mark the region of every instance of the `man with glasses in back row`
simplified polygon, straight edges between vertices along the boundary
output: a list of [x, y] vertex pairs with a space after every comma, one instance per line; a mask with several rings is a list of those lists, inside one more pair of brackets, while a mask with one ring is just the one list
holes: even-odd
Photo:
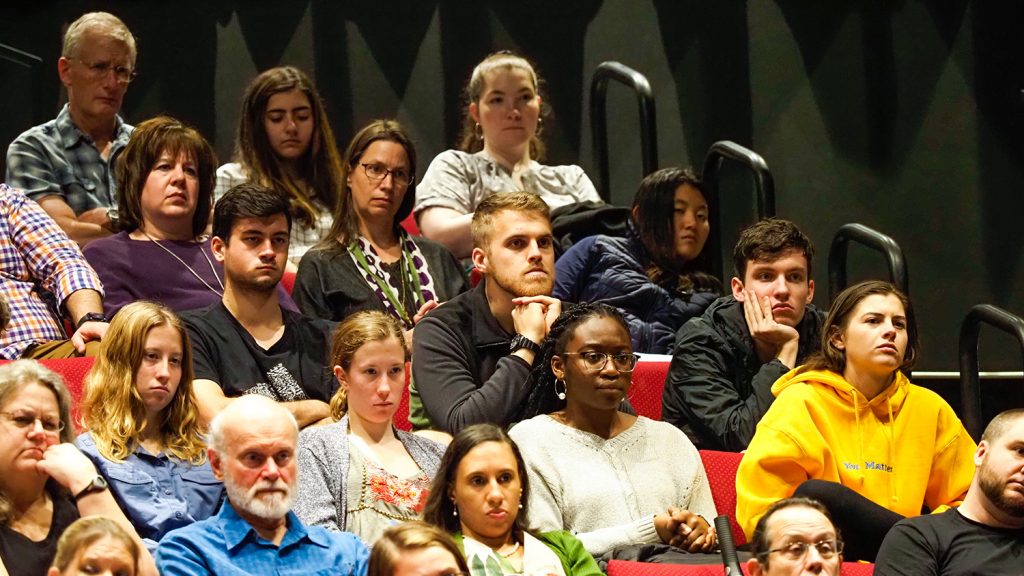
[[751, 576], [794, 576], [813, 575], [838, 576], [841, 570], [843, 543], [832, 522], [827, 510], [821, 503], [807, 498], [791, 497], [779, 501], [770, 506], [757, 524], [751, 540], [750, 549], [753, 557], [747, 561], [747, 570]]
[[117, 156], [127, 143], [133, 128], [118, 116], [127, 87], [135, 76], [136, 47], [134, 37], [122, 21], [109, 13], [94, 12], [83, 15], [70, 25], [65, 33], [58, 71], [62, 83], [67, 89], [68, 101], [55, 119], [29, 129], [13, 141], [8, 148], [6, 181], [10, 186], [21, 189], [56, 221], [72, 240], [83, 246], [92, 240], [111, 235], [117, 214], [111, 214], [111, 208], [116, 207], [115, 164]]

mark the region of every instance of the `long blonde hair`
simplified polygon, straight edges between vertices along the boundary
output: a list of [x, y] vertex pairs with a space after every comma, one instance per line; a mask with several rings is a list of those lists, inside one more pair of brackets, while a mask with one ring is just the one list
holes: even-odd
[[[408, 363], [411, 354], [403, 334], [403, 328], [394, 317], [379, 311], [363, 311], [351, 315], [339, 325], [333, 337], [332, 352], [332, 366], [340, 366], [344, 371], [349, 371], [355, 353], [365, 344], [396, 338], [400, 344], [404, 353], [404, 360]], [[347, 390], [340, 385], [328, 404], [333, 419], [339, 420], [347, 413], [348, 407]]]
[[152, 329], [159, 326], [171, 326], [179, 333], [182, 345], [181, 376], [174, 398], [164, 410], [160, 431], [164, 452], [181, 460], [196, 464], [204, 463], [206, 456], [206, 446], [202, 439], [197, 407], [192, 388], [193, 373], [191, 345], [183, 322], [173, 311], [155, 302], [139, 301], [126, 306], [119, 311], [110, 324], [93, 367], [86, 376], [82, 413], [83, 422], [90, 432], [101, 455], [110, 460], [120, 462], [127, 458], [138, 445], [138, 437], [146, 425], [146, 410], [136, 385], [136, 375], [144, 355], [146, 338]]

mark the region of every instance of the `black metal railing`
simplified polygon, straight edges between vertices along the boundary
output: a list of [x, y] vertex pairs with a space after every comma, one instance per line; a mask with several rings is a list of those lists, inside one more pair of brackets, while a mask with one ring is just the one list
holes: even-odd
[[711, 229], [704, 251], [710, 255], [711, 274], [722, 279], [724, 267], [721, 260], [722, 248], [722, 218], [719, 194], [719, 172], [724, 160], [728, 159], [740, 163], [752, 172], [754, 180], [759, 220], [775, 216], [775, 196], [774, 181], [766, 162], [759, 154], [731, 141], [720, 141], [713, 144], [706, 153], [701, 175], [704, 185], [705, 198], [708, 204], [711, 224]]
[[596, 186], [601, 198], [607, 202], [611, 200], [609, 157], [607, 126], [607, 91], [608, 83], [613, 80], [630, 88], [637, 96], [641, 134], [642, 178], [654, 171], [658, 168], [655, 102], [652, 89], [646, 77], [639, 72], [618, 62], [608, 61], [601, 63], [595, 70], [590, 85], [590, 118], [592, 133], [594, 159], [598, 170], [598, 181]]
[[882, 253], [886, 260], [889, 272], [889, 280], [905, 294], [909, 295], [909, 284], [907, 267], [902, 250], [898, 244], [890, 237], [858, 223], [849, 223], [840, 227], [833, 238], [828, 257], [829, 297], [830, 303], [847, 285], [847, 256], [850, 242], [858, 243]]
[[978, 352], [978, 345], [981, 324], [988, 324], [1015, 337], [1024, 352], [1024, 319], [990, 304], [978, 304], [971, 308], [962, 322], [959, 337], [959, 360], [961, 392], [961, 409], [964, 425], [975, 441], [979, 441], [984, 428]]

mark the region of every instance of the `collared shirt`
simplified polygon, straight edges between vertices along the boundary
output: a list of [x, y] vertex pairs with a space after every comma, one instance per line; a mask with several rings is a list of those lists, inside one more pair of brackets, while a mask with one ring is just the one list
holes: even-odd
[[102, 292], [101, 282], [84, 258], [77, 244], [69, 238], [38, 204], [30, 200], [19, 190], [0, 184], [0, 291], [6, 299], [11, 312], [11, 322], [0, 338], [0, 359], [18, 359], [32, 344], [66, 339], [57, 310], [63, 309], [66, 299], [77, 290], [90, 289]]
[[108, 481], [112, 494], [149, 549], [154, 551], [158, 541], [170, 531], [210, 517], [216, 512], [223, 498], [224, 490], [222, 483], [214, 476], [208, 461], [200, 465], [193, 465], [162, 453], [155, 456], [139, 445], [123, 462], [114, 462], [101, 455], [91, 434], [86, 432], [78, 437], [76, 444], [93, 462], [99, 471]]
[[157, 567], [163, 576], [194, 576], [207, 574], [223, 576], [262, 574], [315, 576], [322, 575], [363, 575], [367, 573], [369, 551], [355, 535], [345, 532], [329, 532], [323, 528], [312, 526], [306, 528], [292, 511], [287, 514], [287, 531], [279, 546], [262, 538], [250, 524], [240, 517], [229, 502], [225, 502], [218, 515], [171, 532], [161, 541], [156, 554]]
[[80, 130], [73, 122], [66, 104], [55, 119], [31, 128], [16, 138], [8, 147], [6, 181], [11, 186], [24, 190], [27, 196], [37, 201], [44, 197], [54, 195], [62, 197], [77, 215], [94, 208], [117, 206], [114, 168], [117, 157], [127, 143], [134, 128], [115, 116], [115, 131], [108, 159], [104, 159], [91, 137]]

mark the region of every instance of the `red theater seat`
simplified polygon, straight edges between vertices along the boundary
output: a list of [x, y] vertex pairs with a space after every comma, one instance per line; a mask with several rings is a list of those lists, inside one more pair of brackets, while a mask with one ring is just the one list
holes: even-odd
[[289, 295], [293, 295], [293, 290], [296, 279], [297, 274], [291, 271], [285, 270], [281, 279], [281, 283], [284, 288]]
[[407, 361], [405, 371], [406, 377], [401, 400], [398, 408], [393, 416], [393, 423], [396, 428], [403, 431], [412, 431], [412, 426], [408, 418], [409, 414], [409, 403], [410, 397], [409, 390], [409, 386], [411, 375], [411, 367]]
[[629, 392], [629, 399], [630, 403], [638, 415], [642, 415], [654, 420], [661, 420], [662, 412], [662, 393], [670, 362], [666, 360], [641, 360], [637, 365], [632, 375], [632, 382]]
[[718, 514], [728, 515], [735, 544], [739, 546], [746, 543], [746, 538], [735, 517], [736, 505], [736, 494], [735, 479], [739, 464], [742, 458], [742, 453], [723, 452], [707, 450], [701, 450], [700, 454], [702, 462], [708, 477], [711, 488], [713, 500]]

